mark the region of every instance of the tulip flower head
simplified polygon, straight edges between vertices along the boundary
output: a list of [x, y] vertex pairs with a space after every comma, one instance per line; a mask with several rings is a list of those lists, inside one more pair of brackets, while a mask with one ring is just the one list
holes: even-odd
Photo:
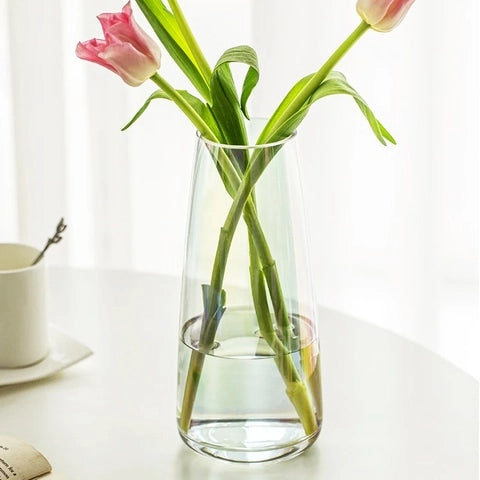
[[76, 55], [80, 58], [103, 66], [117, 74], [129, 85], [138, 86], [153, 75], [158, 69], [160, 65], [161, 52], [157, 44], [141, 29], [132, 16], [132, 11], [129, 1], [119, 13], [104, 13], [97, 17], [101, 24], [105, 39], [93, 39], [83, 42], [79, 42], [76, 49]]
[[374, 30], [382, 32], [387, 32], [395, 28], [402, 20], [415, 0], [358, 0], [356, 7], [358, 13], [363, 20]]

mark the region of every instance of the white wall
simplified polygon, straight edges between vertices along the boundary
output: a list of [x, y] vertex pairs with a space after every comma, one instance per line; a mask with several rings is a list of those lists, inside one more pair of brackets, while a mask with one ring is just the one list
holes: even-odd
[[[329, 98], [316, 104], [298, 135], [311, 240], [312, 267], [318, 300], [325, 305], [351, 313], [418, 341], [473, 373], [480, 362], [476, 345], [479, 339], [477, 290], [478, 216], [479, 49], [477, 0], [464, 0], [461, 8], [453, 8], [448, 0], [437, 0], [433, 9], [430, 2], [416, 2], [403, 24], [389, 35], [369, 31], [339, 67], [399, 142], [397, 146], [381, 147], [373, 137], [354, 103], [349, 98]], [[179, 275], [182, 267], [184, 229], [193, 156], [194, 133], [187, 121], [167, 102], [156, 102], [127, 133], [119, 130], [155, 88], [146, 84], [133, 90], [108, 71], [74, 58], [76, 41], [101, 35], [96, 16], [101, 11], [117, 11], [123, 5], [117, 1], [0, 0], [0, 61], [9, 67], [0, 71], [0, 241], [18, 240], [40, 246], [63, 214], [69, 225], [65, 241], [48, 255], [51, 264], [145, 270]], [[293, 82], [319, 65], [358, 23], [353, 0], [331, 2], [279, 0], [206, 0], [181, 2], [212, 64], [225, 48], [246, 42], [257, 48], [262, 72], [251, 110], [254, 115], [268, 115]], [[171, 61], [165, 57], [161, 73], [178, 87], [188, 87]]]

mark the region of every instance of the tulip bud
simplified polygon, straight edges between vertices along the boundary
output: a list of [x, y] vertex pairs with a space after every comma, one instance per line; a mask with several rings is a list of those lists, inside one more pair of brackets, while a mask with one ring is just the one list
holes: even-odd
[[138, 26], [133, 17], [129, 1], [119, 13], [105, 13], [98, 16], [102, 27], [105, 39], [94, 39], [78, 43], [76, 50], [76, 54], [79, 58], [96, 63], [105, 67], [117, 74], [128, 84], [132, 86], [138, 86], [153, 75], [159, 69], [161, 53], [158, 45]]
[[387, 32], [395, 28], [400, 23], [415, 0], [358, 0], [356, 7], [357, 11], [361, 18], [375, 30], [382, 32]]

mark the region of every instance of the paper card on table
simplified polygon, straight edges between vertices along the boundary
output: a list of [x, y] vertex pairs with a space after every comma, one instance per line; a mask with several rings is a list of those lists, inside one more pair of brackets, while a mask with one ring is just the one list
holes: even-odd
[[0, 435], [0, 480], [30, 480], [35, 479], [47, 473], [51, 472], [51, 466], [47, 460], [43, 455], [30, 445], [20, 440], [10, 437]]

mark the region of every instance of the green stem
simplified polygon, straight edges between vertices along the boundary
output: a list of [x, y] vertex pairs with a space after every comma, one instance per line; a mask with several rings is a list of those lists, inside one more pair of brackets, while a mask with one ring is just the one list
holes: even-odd
[[[310, 401], [307, 387], [304, 381], [298, 372], [290, 353], [290, 349], [279, 339], [274, 327], [269, 310], [264, 280], [254, 246], [250, 236], [250, 255], [251, 263], [250, 272], [252, 288], [252, 293], [255, 311], [261, 335], [270, 347], [274, 354], [275, 361], [280, 374], [285, 384], [286, 392], [298, 414], [304, 429], [306, 435], [312, 435], [318, 428], [317, 417]], [[314, 395], [317, 412], [319, 411], [319, 406]]]
[[290, 349], [292, 332], [291, 325], [275, 261], [272, 255], [263, 231], [257, 220], [257, 216], [255, 206], [249, 201], [246, 205], [244, 211], [244, 218], [246, 223], [249, 227], [252, 248], [254, 247], [258, 260], [255, 265], [259, 262], [258, 267], [262, 272], [268, 287], [277, 323], [281, 330], [283, 343], [287, 349]]
[[187, 433], [189, 429], [193, 410], [194, 402], [198, 388], [205, 358], [205, 354], [198, 350], [192, 349], [187, 376], [185, 383], [185, 388], [183, 394], [182, 406], [179, 418], [179, 427], [180, 431]]
[[[257, 143], [260, 144], [268, 143], [274, 132], [270, 133], [273, 128], [277, 128], [292, 115], [302, 106], [337, 63], [369, 27], [367, 23], [363, 21], [359, 25], [330, 57], [327, 61], [317, 72], [302, 90], [298, 94], [296, 98], [273, 125], [267, 124], [259, 138]], [[236, 189], [236, 195], [229, 211], [227, 217], [224, 227], [226, 231], [234, 231], [243, 209], [247, 206], [246, 213], [249, 212], [247, 203], [251, 192], [254, 186], [269, 163], [273, 155], [268, 158], [261, 154], [263, 150], [259, 150], [254, 151], [251, 160], [245, 172], [240, 184]], [[257, 244], [258, 248], [268, 247], [268, 244], [257, 237]], [[273, 266], [273, 264], [267, 260], [265, 266]], [[271, 281], [276, 282], [275, 278]]]

